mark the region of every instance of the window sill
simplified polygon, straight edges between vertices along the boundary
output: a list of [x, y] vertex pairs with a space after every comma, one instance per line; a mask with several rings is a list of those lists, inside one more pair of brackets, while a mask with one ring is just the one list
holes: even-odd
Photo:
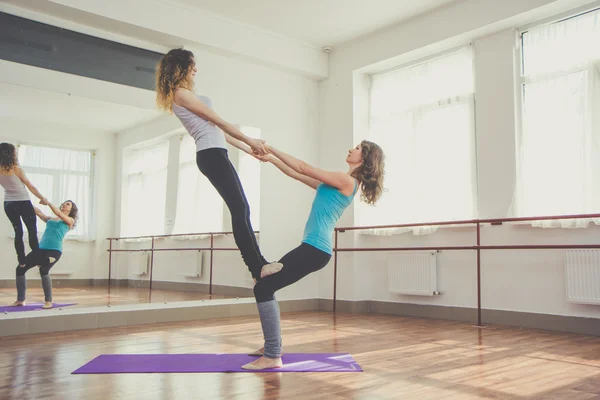
[[[466, 224], [462, 225], [431, 225], [420, 227], [371, 229], [362, 231], [356, 230], [357, 235], [372, 236], [395, 236], [405, 234], [411, 234], [415, 236], [420, 236], [432, 234], [440, 230], [449, 232], [454, 231], [458, 231], [475, 230], [477, 224]], [[487, 223], [481, 224], [481, 228], [495, 228], [503, 226], [510, 226], [519, 229], [570, 229], [586, 229], [595, 226], [600, 226], [600, 219], [586, 219], [581, 221], [580, 225], [565, 224], [564, 226], [558, 225], [562, 221], [569, 222], [573, 220], [554, 220], [516, 221], [494, 224]], [[421, 232], [415, 233], [415, 228], [429, 228]], [[555, 222], [546, 226], [541, 224], [545, 222]]]

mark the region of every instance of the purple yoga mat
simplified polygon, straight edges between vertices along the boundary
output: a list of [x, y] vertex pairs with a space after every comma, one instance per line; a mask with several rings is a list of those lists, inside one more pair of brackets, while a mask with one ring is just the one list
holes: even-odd
[[363, 371], [350, 354], [346, 353], [287, 353], [282, 356], [283, 367], [279, 368], [256, 371], [242, 369], [241, 366], [258, 358], [242, 354], [116, 354], [100, 355], [73, 372], [71, 374], [104, 374], [127, 373], [183, 373], [228, 372], [359, 372]]
[[[23, 306], [0, 306], [0, 313], [9, 312], [7, 313], [16, 312], [31, 311], [38, 310], [47, 311], [41, 308], [45, 303], [31, 303]], [[53, 308], [56, 308], [70, 306], [77, 304], [78, 303], [53, 303]]]

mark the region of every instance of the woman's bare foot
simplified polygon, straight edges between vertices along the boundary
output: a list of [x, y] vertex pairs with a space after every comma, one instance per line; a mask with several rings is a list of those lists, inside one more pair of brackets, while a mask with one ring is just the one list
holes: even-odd
[[[264, 354], [264, 347], [260, 348], [260, 349], [250, 353], [248, 353], [249, 356], [253, 356], [262, 357]], [[285, 355], [284, 354], [282, 350], [281, 352], [281, 356]], [[283, 348], [280, 349], [283, 350]]]
[[52, 301], [46, 301], [44, 305], [43, 304], [42, 309], [50, 309], [54, 306], [53, 305]]
[[264, 265], [261, 270], [261, 279], [266, 277], [267, 276], [277, 273], [283, 268], [283, 264], [278, 262], [275, 262]]
[[23, 306], [25, 305], [25, 301], [16, 301], [11, 305], [14, 306]]
[[243, 369], [250, 370], [259, 370], [277, 368], [281, 368], [283, 365], [281, 358], [271, 359], [272, 358], [267, 358], [263, 356], [255, 361], [249, 363], [242, 366]]

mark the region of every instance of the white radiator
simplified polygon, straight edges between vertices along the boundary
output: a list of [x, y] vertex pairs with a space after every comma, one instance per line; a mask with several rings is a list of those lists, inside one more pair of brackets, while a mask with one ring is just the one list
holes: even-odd
[[565, 252], [565, 266], [566, 288], [568, 302], [586, 304], [600, 304], [600, 250], [569, 250]]
[[185, 257], [185, 267], [183, 275], [187, 277], [194, 278], [198, 278], [202, 276], [203, 258], [205, 252], [201, 251], [185, 251], [184, 253], [188, 253], [187, 257]]
[[389, 292], [394, 293], [408, 295], [413, 295], [432, 296], [438, 294], [437, 275], [437, 253], [433, 251], [417, 251], [415, 252], [397, 252], [388, 254], [388, 272]]

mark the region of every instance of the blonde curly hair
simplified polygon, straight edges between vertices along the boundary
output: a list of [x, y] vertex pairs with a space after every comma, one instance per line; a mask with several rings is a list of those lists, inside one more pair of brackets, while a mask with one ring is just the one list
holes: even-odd
[[156, 102], [159, 108], [166, 111], [172, 112], [172, 105], [175, 92], [178, 88], [183, 88], [193, 90], [194, 85], [192, 76], [188, 73], [195, 66], [194, 55], [191, 51], [180, 49], [173, 49], [161, 58], [157, 65], [156, 70], [155, 81], [157, 96]]

